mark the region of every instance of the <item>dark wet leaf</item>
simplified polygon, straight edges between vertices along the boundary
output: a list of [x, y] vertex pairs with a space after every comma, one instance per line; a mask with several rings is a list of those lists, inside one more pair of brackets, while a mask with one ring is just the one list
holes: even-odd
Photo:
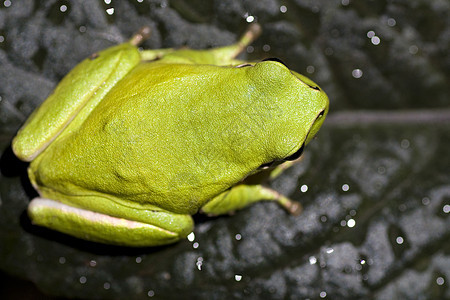
[[[378, 299], [450, 299], [450, 224], [449, 220], [450, 200], [450, 60], [449, 56], [450, 26], [449, 1], [300, 1], [214, 1], [202, 7], [199, 1], [111, 1], [25, 1], [3, 1], [0, 5], [0, 145], [2, 150], [0, 192], [0, 268], [3, 273], [0, 285], [0, 298], [37, 295], [37, 291], [28, 282], [33, 282], [43, 294], [68, 298], [139, 298], [176, 299], [180, 298], [221, 299], [321, 299], [373, 298]], [[303, 161], [272, 182], [273, 187], [304, 204], [304, 213], [297, 217], [289, 216], [274, 203], [260, 203], [229, 216], [215, 218], [197, 217], [194, 242], [185, 240], [170, 246], [151, 249], [133, 249], [113, 247], [84, 242], [31, 225], [24, 211], [34, 192], [26, 178], [26, 165], [15, 158], [9, 146], [16, 131], [35, 107], [44, 100], [58, 81], [79, 61], [97, 51], [125, 40], [144, 25], [152, 26], [153, 34], [143, 45], [147, 48], [180, 47], [204, 48], [232, 43], [245, 28], [250, 15], [263, 25], [263, 34], [246, 57], [257, 60], [276, 56], [293, 69], [312, 78], [328, 93], [331, 101], [330, 114], [317, 139], [305, 148]]]

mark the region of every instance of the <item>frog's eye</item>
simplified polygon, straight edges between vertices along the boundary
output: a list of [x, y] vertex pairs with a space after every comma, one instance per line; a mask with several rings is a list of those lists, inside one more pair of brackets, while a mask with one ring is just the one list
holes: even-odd
[[304, 144], [303, 144], [298, 151], [297, 151], [293, 154], [283, 159], [286, 161], [292, 161], [297, 159], [302, 155], [304, 148]]
[[280, 63], [286, 67], [288, 66], [283, 62], [283, 61], [279, 59], [274, 57], [275, 58], [267, 58], [262, 60], [263, 62], [266, 61], [272, 61]]

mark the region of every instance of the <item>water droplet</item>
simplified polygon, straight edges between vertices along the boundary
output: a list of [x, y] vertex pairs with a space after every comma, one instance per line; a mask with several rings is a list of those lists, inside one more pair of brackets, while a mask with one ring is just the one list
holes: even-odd
[[308, 65], [306, 69], [307, 73], [311, 74], [315, 72], [315, 67], [310, 65], [309, 67]]
[[404, 138], [401, 142], [401, 146], [404, 150], [405, 149], [409, 148], [410, 144], [409, 140], [405, 139]]
[[445, 204], [447, 205], [444, 205], [443, 210], [444, 213], [448, 214], [450, 211], [450, 205], [449, 204]]
[[201, 272], [201, 268], [203, 263], [203, 257], [198, 257], [197, 260], [196, 265], [199, 271], [200, 270]]
[[282, 13], [286, 13], [287, 11], [287, 7], [283, 5], [281, 6], [280, 7], [280, 12]]
[[379, 45], [381, 41], [379, 37], [377, 36], [375, 36], [371, 38], [371, 41], [373, 45]]
[[428, 197], [424, 197], [422, 200], [422, 204], [425, 205], [431, 204], [430, 203], [430, 199]]
[[242, 280], [242, 275], [238, 274], [235, 274], [235, 280], [239, 282], [240, 281]]
[[361, 69], [354, 69], [352, 72], [352, 76], [357, 79], [361, 78], [363, 75], [363, 73]]
[[436, 279], [436, 283], [441, 286], [442, 285], [446, 282], [445, 281], [443, 277], [437, 277]]
[[246, 17], [246, 21], [249, 23], [253, 22], [255, 20], [254, 16], [249, 15], [249, 16]]
[[353, 219], [349, 219], [347, 222], [347, 226], [350, 228], [352, 228], [356, 225], [356, 221]]
[[79, 279], [79, 281], [81, 284], [85, 284], [87, 282], [87, 278], [85, 276], [81, 276]]
[[406, 211], [407, 207], [404, 203], [400, 204], [398, 207], [399, 211], [403, 212]]
[[392, 27], [396, 25], [396, 20], [392, 18], [389, 18], [387, 21], [388, 26]]
[[302, 185], [300, 189], [302, 193], [303, 191], [303, 193], [307, 192], [308, 188], [308, 186], [304, 184], [305, 185]]
[[187, 239], [191, 242], [193, 242], [195, 240], [195, 236], [194, 232], [191, 232], [187, 237]]
[[409, 48], [409, 53], [413, 55], [418, 53], [418, 49], [419, 50], [417, 46], [415, 45], [411, 45]]

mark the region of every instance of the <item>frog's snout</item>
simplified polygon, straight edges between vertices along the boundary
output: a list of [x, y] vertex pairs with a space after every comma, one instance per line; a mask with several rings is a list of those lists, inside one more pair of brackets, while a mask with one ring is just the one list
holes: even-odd
[[305, 145], [307, 144], [314, 138], [321, 127], [325, 119], [325, 117], [327, 114], [328, 109], [327, 108], [323, 108], [316, 117], [312, 124], [312, 125], [306, 136], [306, 138], [304, 144]]

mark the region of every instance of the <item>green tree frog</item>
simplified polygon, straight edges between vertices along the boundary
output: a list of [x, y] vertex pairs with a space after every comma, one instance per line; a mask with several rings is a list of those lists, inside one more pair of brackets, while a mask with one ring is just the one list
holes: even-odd
[[27, 175], [40, 196], [30, 201], [28, 215], [34, 224], [47, 227], [89, 241], [128, 246], [154, 246], [172, 243], [186, 237], [193, 229], [192, 215], [200, 211], [213, 215], [229, 213], [260, 200], [275, 200], [292, 213], [299, 213], [300, 205], [275, 191], [259, 184], [247, 184], [242, 180], [268, 166], [291, 161], [299, 157], [305, 145], [315, 136], [322, 124], [328, 111], [328, 99], [325, 93], [311, 80], [291, 70], [275, 59], [253, 63], [236, 60], [237, 55], [251, 43], [261, 30], [259, 24], [252, 24], [236, 44], [207, 50], [173, 49], [139, 50], [137, 46], [149, 35], [149, 29], [145, 27], [127, 42], [96, 53], [83, 61], [64, 77], [53, 92], [29, 118], [14, 138], [12, 148], [17, 157], [30, 163]]

